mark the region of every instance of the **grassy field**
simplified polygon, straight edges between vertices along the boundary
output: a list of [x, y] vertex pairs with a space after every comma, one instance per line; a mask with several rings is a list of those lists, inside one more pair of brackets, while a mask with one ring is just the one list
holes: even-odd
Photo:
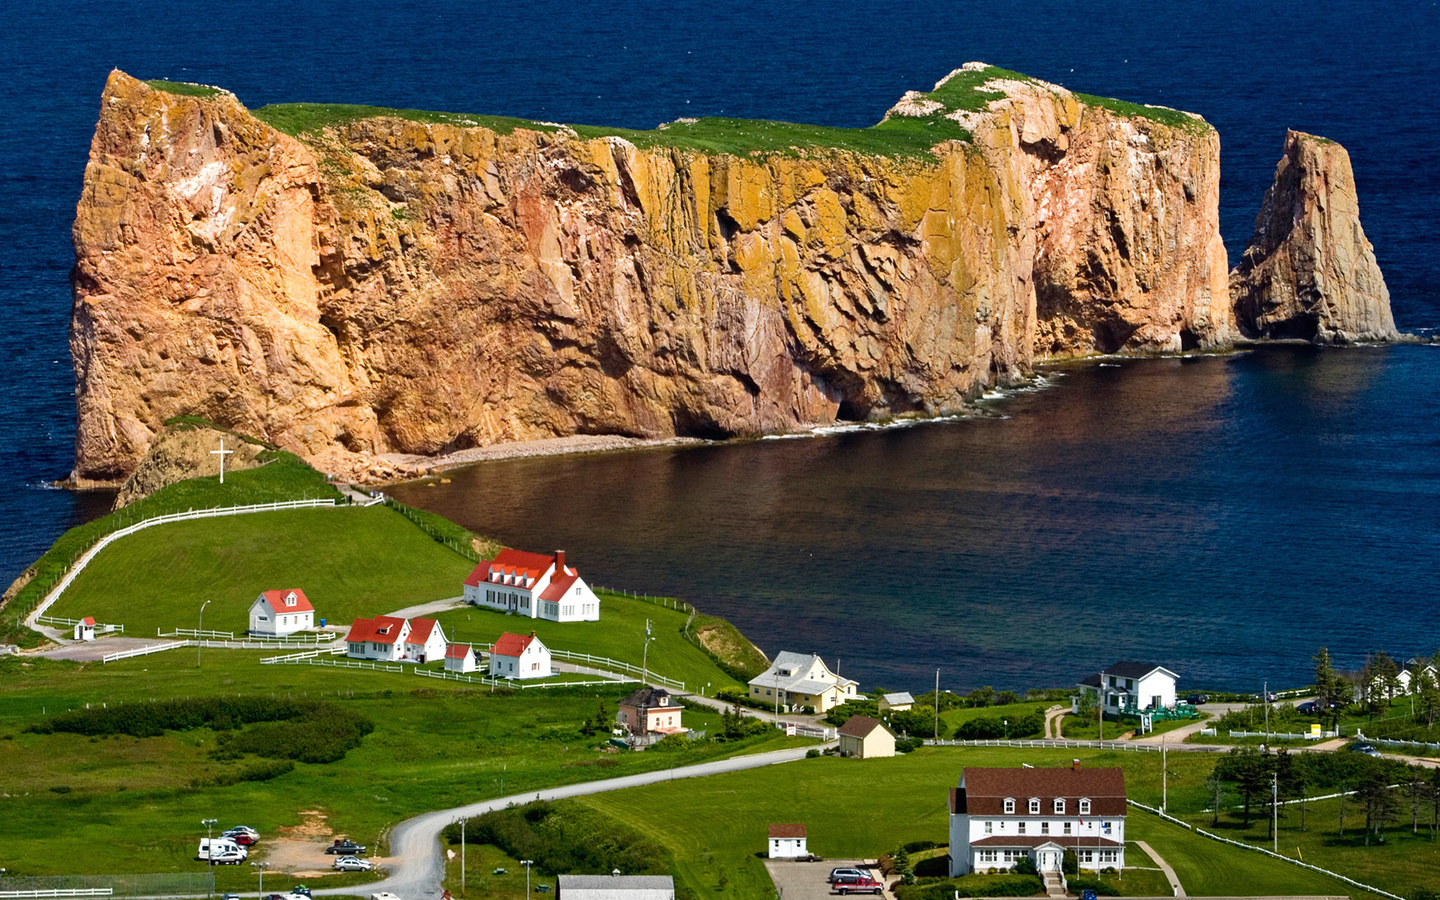
[[[926, 748], [898, 758], [861, 761], [825, 757], [776, 768], [650, 786], [576, 799], [669, 848], [678, 880], [701, 897], [728, 900], [760, 900], [774, 895], [756, 852], [763, 848], [767, 822], [806, 822], [811, 851], [829, 858], [873, 857], [912, 840], [948, 841], [945, 792], [957, 782], [963, 766], [1004, 765], [1068, 766], [1076, 756], [1087, 766], [1124, 765], [1130, 795], [1145, 802], [1159, 802], [1159, 754], [975, 748]], [[1185, 868], [1181, 880], [1192, 895], [1246, 895], [1258, 886], [1273, 893], [1348, 894], [1341, 883], [1271, 859], [1210, 841], [1136, 810], [1129, 816], [1127, 837], [1148, 840], [1169, 863]], [[1203, 802], [1202, 782], [1214, 760], [1192, 755], [1171, 754], [1171, 805]], [[1126, 878], [1126, 891], [1168, 894], [1153, 873], [1140, 872]]]
[[[418, 812], [557, 785], [661, 768], [741, 752], [796, 744], [775, 732], [731, 744], [704, 744], [682, 752], [615, 753], [596, 750], [609, 734], [586, 737], [579, 731], [585, 719], [614, 715], [616, 703], [633, 685], [495, 693], [409, 675], [300, 666], [260, 666], [258, 652], [210, 651], [198, 672], [191, 653], [163, 653], [105, 666], [10, 658], [0, 660], [6, 703], [0, 705], [0, 753], [8, 763], [0, 772], [0, 794], [5, 796], [4, 862], [11, 874], [74, 874], [80, 858], [85, 872], [190, 871], [201, 818], [218, 817], [224, 826], [243, 821], [267, 835], [300, 824], [302, 810], [322, 811], [334, 832], [374, 845], [390, 825]], [[198, 788], [191, 785], [254, 760], [222, 761], [210, 757], [217, 736], [207, 729], [167, 733], [160, 738], [93, 738], [71, 734], [33, 734], [24, 729], [50, 714], [81, 706], [152, 698], [259, 692], [322, 699], [372, 718], [377, 729], [339, 763], [296, 765], [295, 770], [272, 781]], [[218, 871], [223, 889], [253, 888], [252, 872]], [[693, 727], [714, 730], [716, 713], [687, 714]]]
[[316, 608], [316, 618], [342, 623], [428, 601], [459, 596], [473, 563], [438, 543], [387, 506], [273, 512], [179, 522], [152, 527], [116, 541], [99, 554], [52, 607], [50, 615], [73, 618], [89, 615], [102, 622], [125, 624], [127, 636], [153, 636], [156, 629], [195, 628], [200, 604], [210, 599], [204, 620], [205, 628], [240, 633], [248, 627], [248, 609], [262, 590], [302, 588]]
[[[569, 127], [581, 138], [619, 136], [642, 148], [669, 147], [702, 152], [739, 155], [760, 154], [793, 154], [810, 150], [835, 150], [890, 157], [928, 157], [933, 146], [945, 141], [969, 141], [971, 134], [948, 114], [982, 109], [1000, 94], [980, 89], [993, 79], [1037, 83], [1027, 76], [991, 66], [982, 70], [959, 72], [937, 90], [920, 93], [920, 101], [935, 105], [924, 116], [896, 116], [866, 128], [842, 128], [786, 122], [721, 118], [680, 119], [651, 130], [578, 125]], [[507, 134], [518, 127], [551, 132], [560, 126], [505, 117], [333, 104], [297, 103], [268, 105], [253, 112], [257, 117], [288, 134], [299, 136], [371, 117], [390, 116], [423, 123], [486, 127]], [[1172, 127], [1193, 131], [1208, 129], [1208, 125], [1180, 111], [1079, 94], [1082, 102], [1128, 117], [1148, 119]], [[191, 86], [158, 86], [164, 89], [195, 94]]]

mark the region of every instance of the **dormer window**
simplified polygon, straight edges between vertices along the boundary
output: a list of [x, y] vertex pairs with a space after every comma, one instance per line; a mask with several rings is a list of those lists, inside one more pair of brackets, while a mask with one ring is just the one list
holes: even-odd
[[1004, 813], [1007, 814], [1015, 814], [1015, 800], [1012, 798], [1006, 798], [1004, 801]]
[[1066, 804], [1064, 799], [1058, 798], [1054, 800], [1053, 811], [1057, 814], [1064, 814], [1066, 810]]
[[1083, 798], [1079, 800], [1079, 813], [1082, 815], [1088, 815], [1091, 811], [1091, 802], [1089, 798]]
[[1032, 815], [1038, 814], [1040, 811], [1040, 800], [1037, 798], [1030, 798], [1028, 804], [1028, 812]]

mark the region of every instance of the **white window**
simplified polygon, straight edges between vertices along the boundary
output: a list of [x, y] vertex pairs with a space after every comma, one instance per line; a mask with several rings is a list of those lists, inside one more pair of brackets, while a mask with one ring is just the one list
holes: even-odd
[[1025, 834], [1027, 830], [1027, 823], [1024, 821], [1019, 821], [1017, 827], [1017, 834]]
[[1117, 851], [1113, 850], [1104, 850], [1100, 852], [1100, 863], [1115, 863], [1117, 860]]
[[1078, 853], [1079, 860], [1083, 863], [1092, 863], [1093, 861], [1094, 852], [1090, 850], [1080, 850]]
[[1063, 823], [1063, 834], [1068, 835], [1072, 834], [1072, 823], [1068, 822]]
[[1091, 801], [1087, 798], [1083, 798], [1079, 800], [1079, 813], [1082, 815], [1088, 815], [1091, 811]]
[[993, 834], [993, 821], [985, 821], [983, 824], [983, 833], [987, 835]]
[[1004, 814], [1014, 814], [1015, 810], [1015, 800], [1012, 798], [1006, 798], [1004, 801]]
[[979, 856], [979, 861], [983, 863], [987, 862], [992, 863], [996, 861], [996, 851], [992, 850], [981, 850]]
[[1040, 830], [1041, 834], [1048, 835], [1050, 832], [1050, 823], [1047, 821], [1045, 821], [1040, 823]]
[[1030, 798], [1028, 804], [1028, 810], [1031, 815], [1039, 814], [1040, 810], [1040, 800], [1037, 798]]
[[1102, 821], [1101, 825], [1101, 829], [1102, 833], [1107, 835], [1111, 833], [1111, 823]]
[[1065, 799], [1058, 798], [1054, 800], [1053, 808], [1054, 814], [1065, 814], [1066, 804]]

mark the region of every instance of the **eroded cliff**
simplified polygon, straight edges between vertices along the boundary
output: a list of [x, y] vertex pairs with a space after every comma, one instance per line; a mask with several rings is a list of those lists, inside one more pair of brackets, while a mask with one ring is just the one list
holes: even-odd
[[1389, 293], [1370, 243], [1360, 224], [1356, 187], [1348, 153], [1341, 145], [1324, 138], [1289, 130], [1272, 185], [1265, 194], [1250, 243], [1230, 279], [1239, 327], [1248, 338], [1301, 339], [1322, 344], [1342, 344], [1360, 341], [1393, 340], [1399, 337], [1391, 312]]
[[77, 477], [115, 480], [132, 470], [165, 419], [186, 412], [268, 439], [337, 473], [358, 475], [376, 452], [435, 453], [498, 442], [588, 433], [718, 436], [783, 431], [826, 422], [952, 410], [987, 387], [1025, 377], [1036, 358], [1218, 346], [1235, 336], [1218, 225], [1219, 137], [1199, 118], [1088, 97], [1005, 71], [970, 63], [927, 92], [907, 94], [877, 127], [859, 130], [685, 119], [653, 132], [619, 132], [438, 114], [393, 114], [339, 107], [281, 107], [258, 112], [298, 138], [267, 124], [224, 91], [170, 93], [115, 72], [107, 82], [76, 221], [72, 344], [78, 392]]

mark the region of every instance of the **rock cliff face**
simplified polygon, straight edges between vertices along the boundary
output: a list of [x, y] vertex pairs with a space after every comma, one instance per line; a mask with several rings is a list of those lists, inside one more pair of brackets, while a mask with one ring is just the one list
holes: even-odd
[[118, 509], [181, 480], [218, 473], [218, 461], [214, 453], [223, 439], [226, 452], [225, 469], [227, 473], [258, 467], [263, 462], [259, 457], [265, 448], [234, 435], [198, 425], [164, 427], [150, 443], [146, 454], [122, 485], [113, 508]]
[[342, 116], [293, 138], [264, 123], [226, 92], [190, 97], [154, 89], [117, 71], [108, 81], [75, 222], [73, 350], [78, 398], [76, 477], [115, 480], [131, 472], [166, 418], [188, 412], [274, 442], [333, 472], [353, 474], [378, 452], [430, 454], [507, 441], [580, 434], [728, 436], [955, 408], [987, 387], [1025, 377], [1036, 359], [1096, 353], [1141, 353], [1223, 345], [1236, 335], [1218, 226], [1219, 137], [1199, 118], [1081, 97], [1053, 85], [971, 63], [926, 94], [909, 93], [876, 129], [935, 127], [933, 151], [892, 153], [817, 144], [733, 153], [707, 152], [684, 140], [688, 123], [627, 138], [546, 125], [471, 124], [458, 115], [428, 122], [381, 115]]
[[1298, 338], [1325, 345], [1398, 338], [1385, 281], [1360, 223], [1356, 190], [1349, 155], [1341, 145], [1327, 139], [1291, 130], [1287, 133], [1284, 152], [1255, 222], [1255, 231], [1241, 261], [1231, 275], [1231, 289], [1239, 327], [1247, 337], [1277, 339]]

